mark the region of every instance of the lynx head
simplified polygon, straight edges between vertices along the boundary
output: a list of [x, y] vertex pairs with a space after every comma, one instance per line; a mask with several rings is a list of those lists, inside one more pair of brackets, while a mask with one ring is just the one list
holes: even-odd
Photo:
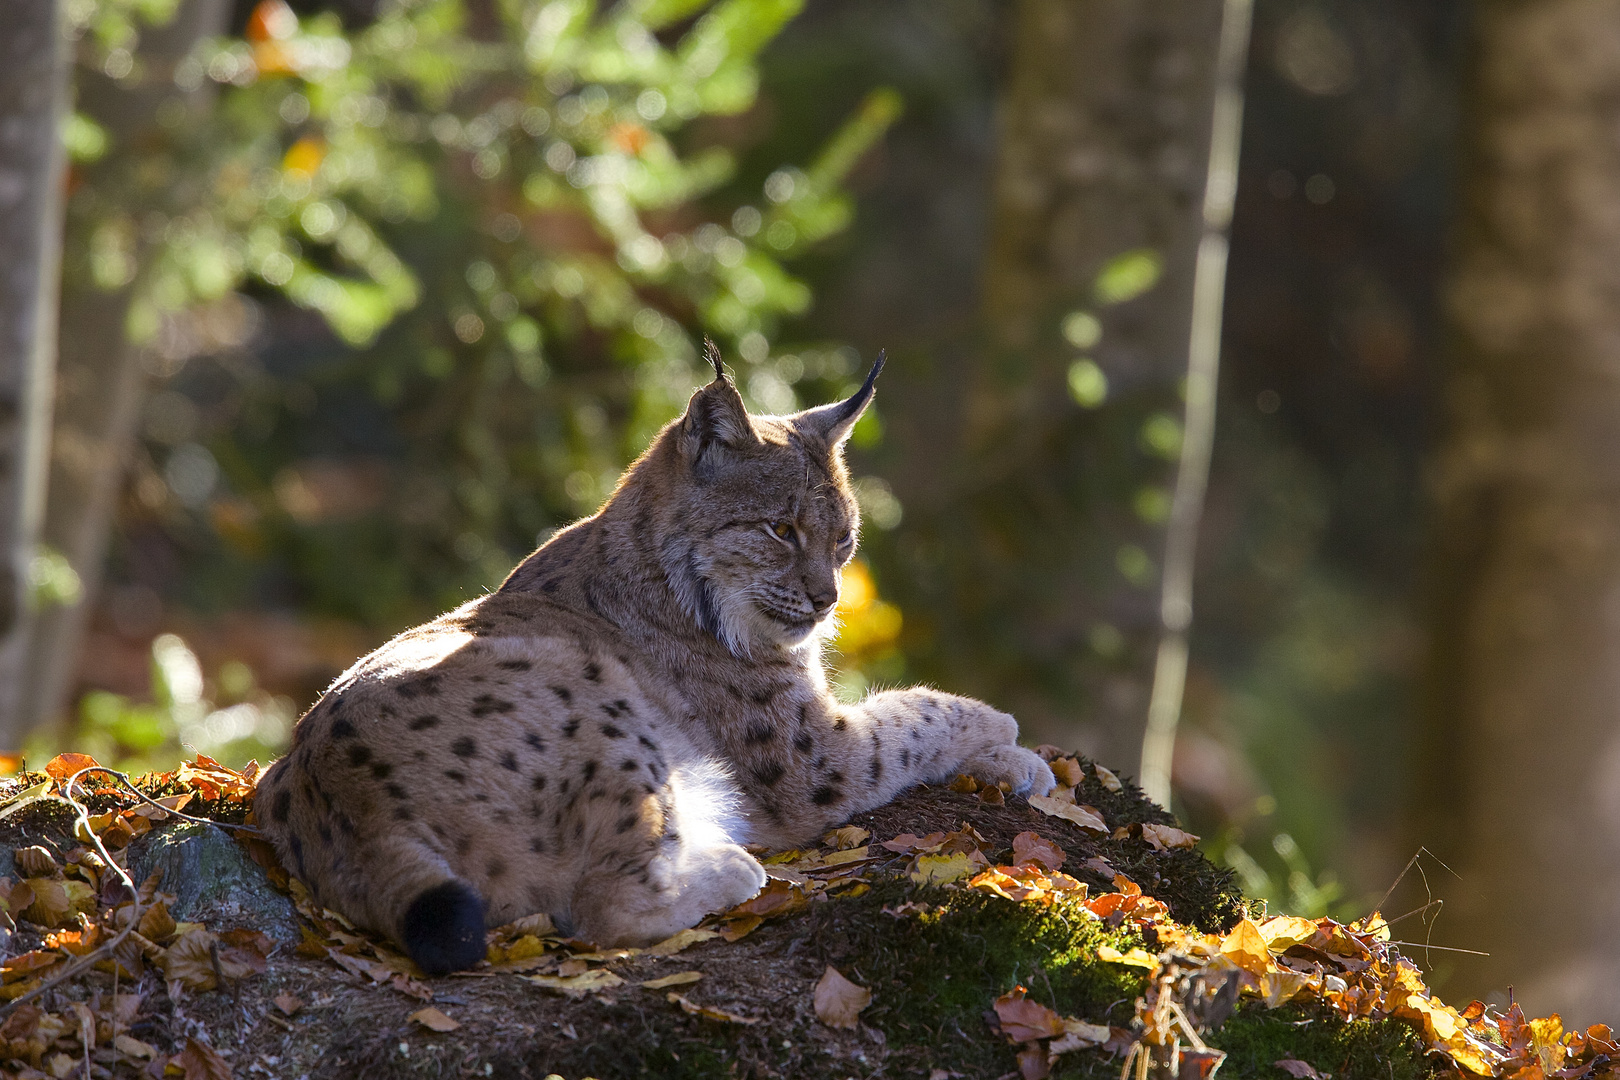
[[881, 354], [861, 388], [850, 399], [786, 416], [751, 416], [722, 367], [718, 350], [708, 342], [705, 356], [715, 368], [716, 378], [693, 395], [684, 415], [665, 429], [658, 443], [667, 464], [661, 479], [662, 520], [672, 526], [660, 542], [660, 558], [687, 613], [739, 655], [763, 645], [797, 646], [813, 639], [832, 614], [839, 596], [839, 570], [855, 552], [859, 513], [843, 460], [842, 445], [874, 396], [874, 383], [884, 363]]

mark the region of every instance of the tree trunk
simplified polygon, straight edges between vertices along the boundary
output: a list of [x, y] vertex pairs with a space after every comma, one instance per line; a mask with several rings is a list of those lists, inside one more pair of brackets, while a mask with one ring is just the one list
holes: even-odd
[[1490, 952], [1489, 958], [1462, 956], [1444, 992], [1452, 1000], [1512, 992], [1537, 1016], [1555, 1009], [1580, 1026], [1620, 1013], [1620, 625], [1620, 141], [1620, 0], [1486, 0], [1476, 5], [1474, 51], [1466, 84], [1462, 188], [1449, 299], [1454, 339], [1446, 401], [1450, 424], [1437, 472], [1434, 621], [1418, 838], [1462, 875], [1462, 884], [1436, 890], [1448, 900], [1435, 940]]
[[[1131, 768], [1140, 754], [1157, 621], [1155, 584], [1125, 586], [1114, 569], [1116, 548], [1128, 541], [1157, 552], [1159, 536], [1129, 517], [1130, 488], [1168, 478], [1168, 470], [1150, 460], [1134, 463], [1136, 427], [1154, 407], [1180, 414], [1175, 388], [1185, 366], [1209, 138], [1221, 0], [1023, 0], [1017, 6], [985, 274], [984, 311], [991, 354], [968, 393], [966, 438], [972, 487], [962, 516], [976, 524], [966, 590], [969, 625], [1016, 622], [1003, 637], [1016, 645], [1000, 663], [1002, 683], [985, 691], [1019, 712], [1039, 736], [1081, 744], [1101, 760]], [[1092, 413], [1078, 407], [1066, 388], [1069, 365], [1083, 353], [1061, 333], [1065, 317], [1079, 309], [1094, 312], [1103, 327], [1093, 355], [1112, 385], [1109, 408]], [[1117, 255], [1142, 248], [1153, 251], [1163, 268], [1158, 284], [1138, 300], [1102, 306], [1095, 288], [1100, 271]], [[1130, 662], [1103, 674], [1088, 643], [1102, 622], [1123, 627], [1136, 650]], [[1088, 722], [1080, 727], [1071, 711], [1075, 697], [1089, 697]], [[1052, 580], [1039, 580], [1029, 567], [1055, 566]]]
[[[116, 502], [121, 492], [148, 387], [140, 349], [125, 342], [124, 324], [135, 285], [109, 292], [94, 285], [87, 273], [69, 274], [62, 290], [62, 326], [49, 493], [43, 539], [66, 557], [81, 581], [78, 602], [41, 611], [31, 630], [24, 715], [27, 728], [54, 721], [68, 702], [86, 625], [99, 591]], [[142, 67], [154, 74], [145, 87], [122, 87], [94, 71], [81, 75], [78, 106], [106, 129], [112, 149], [101, 168], [128, 167], [118, 157], [120, 149], [166, 140], [156, 118], [164, 103], [184, 99], [190, 109], [204, 108], [213, 83], [188, 93], [177, 89], [168, 74], [203, 38], [224, 33], [230, 12], [229, 0], [184, 0], [167, 25], [143, 29], [138, 53]], [[92, 166], [88, 183], [98, 181]]]
[[67, 98], [67, 52], [59, 4], [48, 0], [0, 0], [0, 153], [0, 749], [14, 750], [22, 734], [19, 694], [31, 618], [29, 570], [35, 556], [44, 504], [61, 242], [63, 163], [61, 128]]

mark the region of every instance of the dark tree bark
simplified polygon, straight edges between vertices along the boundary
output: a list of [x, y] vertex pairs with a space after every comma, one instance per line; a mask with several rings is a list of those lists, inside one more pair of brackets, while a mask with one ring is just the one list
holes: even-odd
[[[35, 619], [28, 648], [28, 676], [22, 708], [28, 728], [53, 721], [67, 703], [87, 621], [100, 588], [116, 502], [123, 486], [149, 381], [140, 349], [125, 342], [124, 326], [135, 284], [110, 292], [95, 286], [87, 272], [69, 275], [62, 288], [62, 321], [49, 496], [43, 528], [44, 540], [66, 557], [81, 579], [79, 602], [45, 610]], [[139, 49], [142, 68], [152, 73], [145, 86], [119, 86], [95, 71], [82, 74], [78, 106], [104, 127], [113, 150], [97, 168], [125, 168], [118, 149], [132, 145], [161, 145], [166, 137], [156, 119], [164, 103], [183, 99], [191, 110], [208, 107], [211, 82], [192, 92], [179, 91], [171, 78], [174, 66], [204, 38], [224, 32], [230, 11], [228, 0], [183, 0], [172, 20], [158, 28], [143, 28]]]
[[19, 696], [30, 624], [29, 568], [36, 551], [44, 505], [61, 242], [63, 171], [61, 124], [67, 102], [66, 48], [59, 4], [49, 0], [0, 0], [0, 155], [0, 749], [14, 750], [23, 733]]
[[[1156, 476], [1151, 462], [1127, 463], [1109, 455], [1134, 453], [1134, 427], [1155, 406], [1180, 413], [1175, 387], [1185, 369], [1194, 271], [1207, 161], [1221, 0], [1023, 0], [1016, 7], [984, 288], [989, 355], [968, 391], [965, 438], [970, 491], [959, 508], [974, 533], [959, 589], [972, 637], [1007, 653], [991, 659], [1000, 683], [982, 691], [1020, 714], [1033, 735], [1084, 744], [1089, 754], [1134, 769], [1140, 753], [1157, 625], [1157, 586], [1124, 587], [1113, 568], [1115, 548], [1128, 540], [1157, 553], [1160, 537], [1129, 517], [1129, 489]], [[1066, 390], [1067, 368], [1081, 353], [1060, 332], [1065, 315], [1080, 309], [1095, 311], [1104, 329], [1093, 354], [1122, 404], [1097, 413], [1080, 410]], [[1117, 306], [1099, 307], [1094, 288], [1099, 273], [1116, 255], [1148, 248], [1162, 261], [1163, 277], [1144, 297]], [[1124, 627], [1135, 649], [1133, 662], [1102, 672], [1087, 641], [1102, 621]], [[1076, 698], [1089, 698], [1083, 726], [1071, 710]]]
[[1620, 1008], [1620, 619], [1620, 144], [1620, 5], [1616, 0], [1485, 1], [1476, 5], [1459, 209], [1449, 300], [1454, 340], [1447, 384], [1449, 430], [1437, 470], [1435, 593], [1422, 797], [1415, 820], [1417, 838], [1462, 873], [1463, 883], [1442, 890], [1448, 902], [1435, 940], [1490, 952], [1489, 958], [1461, 956], [1445, 993], [1452, 1001], [1512, 990], [1530, 1013], [1562, 1012], [1568, 1025], [1612, 1018]]

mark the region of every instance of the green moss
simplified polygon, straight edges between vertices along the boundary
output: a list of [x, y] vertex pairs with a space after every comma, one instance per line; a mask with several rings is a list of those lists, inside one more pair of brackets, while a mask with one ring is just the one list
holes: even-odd
[[[837, 943], [845, 975], [874, 989], [874, 1003], [861, 1018], [883, 1031], [892, 1052], [890, 1068], [947, 1068], [970, 1075], [996, 1076], [1011, 1068], [1012, 1048], [989, 1032], [985, 1016], [998, 996], [1022, 984], [1030, 997], [1066, 1015], [1119, 1024], [1126, 1023], [1145, 982], [1141, 970], [1097, 960], [1097, 946], [1107, 943], [1123, 951], [1144, 944], [1136, 930], [1108, 928], [1071, 901], [1059, 900], [1049, 907], [1014, 903], [978, 892], [911, 888], [901, 883], [884, 883], [860, 899], [827, 905], [816, 914], [816, 938]], [[910, 900], [931, 905], [928, 914], [896, 918], [881, 911]]]
[[1323, 1012], [1290, 1007], [1273, 1011], [1252, 1004], [1243, 1008], [1206, 1040], [1229, 1055], [1220, 1073], [1221, 1077], [1286, 1078], [1287, 1074], [1272, 1063], [1285, 1057], [1306, 1061], [1322, 1073], [1349, 1080], [1418, 1080], [1439, 1075], [1413, 1029], [1396, 1020], [1343, 1022]]

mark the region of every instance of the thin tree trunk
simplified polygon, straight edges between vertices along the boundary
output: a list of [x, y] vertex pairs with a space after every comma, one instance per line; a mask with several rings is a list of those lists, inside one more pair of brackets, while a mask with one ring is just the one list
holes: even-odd
[[[984, 311], [992, 352], [967, 400], [968, 448], [976, 475], [967, 518], [987, 523], [975, 541], [985, 550], [967, 596], [995, 582], [983, 624], [1012, 619], [1023, 656], [1010, 660], [1003, 685], [983, 688], [1033, 723], [1034, 733], [1075, 743], [1112, 763], [1132, 767], [1141, 752], [1151, 661], [1107, 677], [1114, 685], [1091, 699], [1089, 725], [1076, 726], [1072, 699], [1091, 678], [1080, 674], [1090, 632], [1100, 621], [1120, 622], [1150, 649], [1157, 622], [1151, 585], [1104, 606], [1096, 603], [1098, 565], [1112, 578], [1113, 548], [1129, 539], [1156, 550], [1159, 542], [1128, 520], [1095, 474], [1121, 472], [1118, 462], [1103, 459], [1121, 437], [1100, 432], [1099, 413], [1082, 413], [1066, 391], [1067, 368], [1080, 354], [1060, 333], [1066, 314], [1088, 308], [1101, 318], [1103, 331], [1093, 354], [1117, 389], [1159, 396], [1173, 408], [1175, 383], [1184, 371], [1208, 149], [1222, 0], [1021, 0], [1016, 9], [985, 276]], [[1099, 273], [1116, 255], [1148, 248], [1162, 261], [1163, 277], [1147, 296], [1117, 307], [1098, 307], [1094, 288]], [[1042, 564], [1059, 566], [1059, 579], [1035, 581], [1027, 568]]]
[[[99, 591], [117, 499], [121, 493], [148, 388], [140, 350], [125, 342], [124, 325], [134, 285], [111, 292], [96, 287], [86, 274], [74, 274], [63, 284], [62, 325], [49, 498], [44, 525], [44, 540], [65, 556], [82, 582], [78, 602], [40, 612], [31, 633], [25, 706], [26, 722], [31, 728], [57, 719], [71, 692], [85, 630]], [[190, 93], [177, 90], [168, 73], [204, 38], [224, 32], [231, 8], [227, 0], [185, 0], [167, 25], [143, 29], [138, 52], [142, 68], [153, 74], [145, 87], [118, 86], [98, 73], [84, 73], [80, 88], [80, 108], [106, 129], [112, 150], [102, 167], [128, 167], [118, 156], [126, 148], [164, 139], [156, 118], [164, 103], [183, 99], [189, 109], [206, 108], [212, 83]]]
[[19, 699], [30, 623], [29, 568], [35, 556], [44, 506], [61, 244], [63, 169], [61, 127], [67, 100], [67, 52], [59, 4], [50, 0], [0, 0], [0, 117], [0, 749], [15, 749], [23, 732]]
[[1436, 574], [1433, 640], [1417, 838], [1463, 875], [1440, 891], [1448, 900], [1435, 941], [1490, 951], [1491, 956], [1458, 958], [1447, 999], [1513, 992], [1535, 1016], [1555, 1009], [1580, 1026], [1620, 1014], [1620, 139], [1620, 0], [1484, 0], [1476, 5], [1474, 53], [1467, 83], [1463, 183], [1449, 299], [1454, 338], [1447, 394], [1450, 427], [1437, 471]]

